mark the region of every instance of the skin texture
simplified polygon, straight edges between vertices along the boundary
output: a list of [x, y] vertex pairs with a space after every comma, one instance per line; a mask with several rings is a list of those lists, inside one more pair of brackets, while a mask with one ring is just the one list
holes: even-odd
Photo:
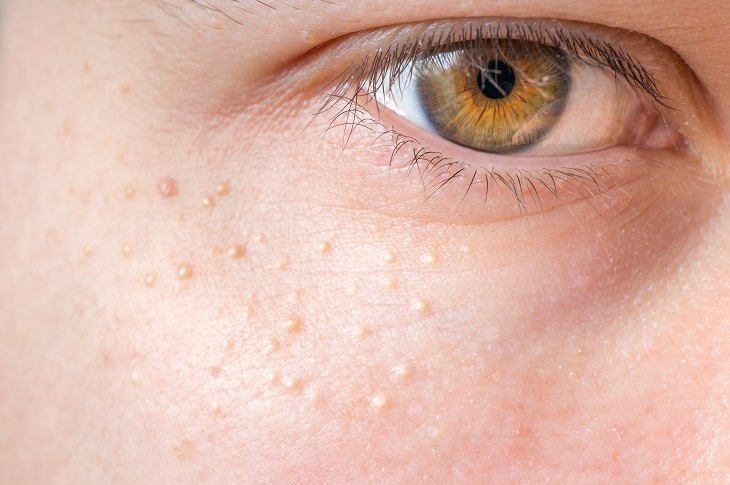
[[[730, 215], [727, 150], [730, 109], [729, 13], [712, 2], [582, 2], [576, 1], [408, 2], [209, 2], [121, 0], [34, 2], [10, 0], [3, 7], [0, 51], [0, 355], [0, 483], [726, 483], [730, 476]], [[476, 16], [557, 18], [640, 32], [668, 46], [666, 56], [649, 59], [659, 79], [681, 78], [672, 89], [681, 108], [673, 115], [689, 145], [684, 152], [642, 163], [620, 187], [588, 203], [582, 199], [530, 217], [500, 217], [509, 197], [490, 206], [458, 204], [459, 189], [447, 189], [426, 202], [417, 178], [403, 179], [383, 168], [384, 154], [365, 142], [341, 148], [342, 131], [325, 131], [330, 118], [311, 118], [323, 101], [319, 93], [338, 72], [316, 67], [339, 61], [320, 46], [337, 37], [408, 22]]]

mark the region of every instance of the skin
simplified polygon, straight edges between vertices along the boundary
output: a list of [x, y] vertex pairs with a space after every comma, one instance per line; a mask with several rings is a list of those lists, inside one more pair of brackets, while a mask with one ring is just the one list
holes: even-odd
[[[506, 2], [377, 1], [271, 3], [210, 1], [211, 10], [182, 0], [8, 2], [3, 5], [0, 74], [0, 372], [0, 483], [725, 483], [730, 477], [730, 215], [727, 148], [730, 111], [730, 13], [713, 2], [599, 2], [518, 0]], [[647, 164], [639, 176], [590, 204], [583, 200], [529, 217], [499, 218], [479, 204], [457, 205], [458, 189], [447, 189], [426, 202], [417, 179], [389, 178], [377, 163], [384, 156], [369, 145], [338, 146], [339, 132], [322, 135], [328, 119], [311, 122], [321, 90], [336, 73], [313, 68], [336, 59], [312, 48], [336, 37], [408, 22], [475, 16], [557, 18], [640, 32], [672, 48], [684, 62], [668, 67], [657, 59], [658, 78], [681, 73], [679, 121], [689, 149]]]

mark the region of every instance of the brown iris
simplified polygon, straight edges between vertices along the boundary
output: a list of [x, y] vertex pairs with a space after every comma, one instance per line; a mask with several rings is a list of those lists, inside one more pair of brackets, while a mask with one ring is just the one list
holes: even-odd
[[416, 71], [419, 97], [428, 120], [441, 135], [459, 144], [478, 150], [490, 152], [505, 152], [519, 150], [536, 142], [546, 135], [562, 112], [571, 82], [569, 63], [561, 49], [546, 45], [527, 41], [493, 39], [474, 45], [461, 45], [447, 52], [437, 54], [421, 61]]

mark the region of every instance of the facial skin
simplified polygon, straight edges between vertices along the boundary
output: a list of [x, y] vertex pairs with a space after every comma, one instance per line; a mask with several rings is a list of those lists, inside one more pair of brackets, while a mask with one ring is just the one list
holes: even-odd
[[[495, 2], [293, 1], [289, 2], [149, 0], [27, 2], [11, 0], [3, 5], [0, 62], [0, 424], [0, 483], [281, 483], [725, 483], [730, 477], [730, 217], [727, 152], [730, 109], [729, 14], [713, 2], [600, 2], [523, 0]], [[342, 42], [365, 31], [416, 22], [483, 17], [532, 17], [602, 25], [635, 49], [675, 103], [667, 117], [687, 143], [680, 151], [623, 160], [624, 174], [594, 198], [585, 195], [526, 217], [504, 191], [485, 199], [480, 187], [461, 203], [465, 186], [453, 183], [426, 200], [420, 179], [388, 164], [388, 152], [362, 137], [342, 146], [343, 128], [327, 129], [333, 114], [315, 115], [333, 78], [380, 46]]]

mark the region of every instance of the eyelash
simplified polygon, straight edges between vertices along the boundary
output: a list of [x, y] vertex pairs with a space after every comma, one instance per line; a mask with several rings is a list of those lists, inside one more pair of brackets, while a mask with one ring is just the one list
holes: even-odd
[[[593, 38], [585, 32], [574, 32], [564, 29], [555, 21], [549, 21], [551, 25], [506, 20], [479, 25], [467, 24], [459, 29], [451, 28], [429, 31], [366, 55], [362, 62], [353, 65], [338, 77], [331, 85], [317, 116], [327, 113], [335, 113], [330, 120], [327, 131], [340, 127], [345, 128], [342, 139], [343, 151], [351, 141], [356, 129], [364, 126], [372, 130], [381, 129], [375, 140], [392, 137], [391, 169], [397, 156], [407, 150], [406, 174], [418, 171], [427, 200], [454, 180], [469, 179], [462, 201], [476, 183], [483, 183], [486, 188], [484, 204], [490, 191], [490, 178], [493, 186], [503, 187], [515, 197], [521, 212], [525, 211], [530, 201], [541, 208], [540, 191], [536, 187], [544, 188], [558, 200], [556, 180], [566, 183], [574, 189], [580, 184], [588, 194], [602, 193], [613, 184], [605, 165], [600, 167], [588, 165], [559, 168], [498, 170], [485, 168], [477, 181], [478, 172], [473, 168], [470, 173], [468, 161], [457, 161], [424, 146], [415, 138], [387, 128], [372, 117], [365, 107], [365, 103], [372, 102], [379, 94], [385, 97], [390, 89], [412, 74], [410, 70], [417, 60], [437, 55], [452, 49], [454, 45], [479, 52], [486, 41], [494, 39], [535, 42], [560, 48], [575, 62], [581, 62], [593, 67], [606, 69], [645, 95], [659, 112], [669, 107], [652, 74], [636, 59], [621, 48], [601, 39]], [[375, 111], [380, 117], [380, 105], [375, 102]]]

